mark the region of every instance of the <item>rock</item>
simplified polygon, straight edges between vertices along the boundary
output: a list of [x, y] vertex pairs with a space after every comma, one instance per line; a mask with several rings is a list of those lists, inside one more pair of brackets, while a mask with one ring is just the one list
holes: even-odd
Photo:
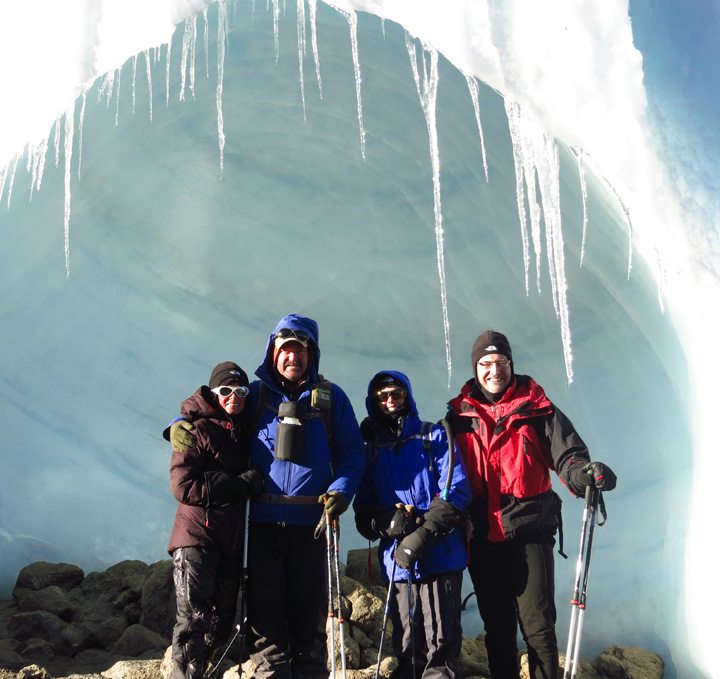
[[158, 679], [158, 677], [165, 676], [160, 673], [162, 661], [158, 659], [153, 660], [128, 660], [116, 662], [112, 667], [102, 672], [102, 677], [109, 679]]
[[19, 642], [8, 638], [0, 640], [0, 666], [4, 667], [17, 669], [22, 667], [27, 664], [27, 660], [18, 653]]
[[[371, 548], [369, 558], [367, 549], [362, 549], [350, 550], [347, 555], [347, 564], [345, 570], [345, 575], [360, 583], [366, 587], [379, 586], [385, 588], [385, 584], [382, 578], [378, 561], [378, 547], [376, 546]], [[370, 563], [370, 572], [368, 572], [368, 563]]]
[[114, 603], [120, 595], [128, 590], [134, 591], [138, 599], [149, 567], [147, 564], [138, 560], [126, 560], [114, 565], [102, 572], [91, 572], [83, 581], [81, 586], [84, 596], [101, 599]]
[[482, 635], [474, 639], [468, 638], [463, 638], [460, 663], [464, 676], [489, 676], [488, 662], [484, 639]]
[[78, 624], [85, 632], [89, 640], [91, 646], [100, 648], [110, 650], [114, 644], [122, 635], [128, 626], [124, 617], [115, 616], [99, 621], [86, 621]]
[[58, 636], [67, 624], [59, 618], [60, 617], [46, 611], [32, 611], [28, 612], [21, 612], [14, 615], [8, 623], [8, 633], [10, 637], [22, 641], [26, 641], [32, 638], [39, 638], [50, 639]]
[[173, 582], [173, 566], [171, 560], [164, 560], [155, 563], [150, 566], [141, 591], [141, 603], [142, 611], [139, 621], [141, 625], [163, 636], [168, 640], [171, 638], [176, 616], [174, 583]]
[[29, 665], [19, 670], [18, 675], [18, 679], [51, 679], [50, 673], [44, 668], [37, 665]]
[[611, 646], [606, 649], [592, 662], [592, 666], [599, 675], [612, 679], [662, 679], [664, 671], [664, 662], [660, 656], [644, 649], [635, 647], [627, 647]]
[[111, 648], [112, 652], [117, 655], [132, 656], [137, 656], [149, 650], [162, 650], [166, 648], [168, 644], [167, 639], [139, 624], [135, 624], [127, 628]]
[[54, 585], [68, 590], [80, 584], [84, 577], [84, 571], [75, 565], [60, 563], [35, 562], [20, 570], [16, 583], [16, 587], [22, 587], [37, 590]]
[[52, 585], [41, 589], [33, 589], [16, 586], [13, 593], [19, 611], [31, 611], [44, 610], [54, 614], [66, 621], [71, 620], [76, 611], [76, 605], [71, 602], [67, 590], [56, 585]]

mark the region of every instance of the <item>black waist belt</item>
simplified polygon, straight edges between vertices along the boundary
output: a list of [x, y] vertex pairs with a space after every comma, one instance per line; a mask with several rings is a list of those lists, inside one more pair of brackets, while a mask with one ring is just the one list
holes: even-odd
[[262, 503], [273, 504], [296, 505], [315, 505], [319, 504], [318, 500], [318, 496], [292, 496], [279, 494], [263, 493], [258, 496], [254, 500]]

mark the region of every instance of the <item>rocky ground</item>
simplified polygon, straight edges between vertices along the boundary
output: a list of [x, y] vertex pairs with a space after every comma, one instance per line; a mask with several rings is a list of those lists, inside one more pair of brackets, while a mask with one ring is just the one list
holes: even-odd
[[[68, 564], [33, 563], [19, 573], [12, 600], [0, 602], [0, 679], [100, 678], [113, 679], [167, 679], [170, 671], [168, 647], [175, 614], [171, 562], [167, 560], [148, 565], [139, 561], [123, 561], [104, 571], [85, 574], [79, 567]], [[350, 551], [341, 579], [346, 623], [345, 641], [348, 679], [374, 679], [386, 589], [367, 575], [367, 550]], [[663, 675], [663, 662], [659, 656], [643, 649], [613, 646], [591, 661], [582, 663], [578, 677], [586, 679], [660, 679]], [[479, 679], [488, 677], [484, 640], [480, 637], [463, 641], [462, 666], [466, 679]], [[381, 677], [387, 678], [396, 665], [390, 654], [387, 633], [383, 651]], [[227, 659], [215, 676], [227, 679], [239, 679], [239, 665]], [[243, 678], [254, 676], [250, 661], [243, 666]]]

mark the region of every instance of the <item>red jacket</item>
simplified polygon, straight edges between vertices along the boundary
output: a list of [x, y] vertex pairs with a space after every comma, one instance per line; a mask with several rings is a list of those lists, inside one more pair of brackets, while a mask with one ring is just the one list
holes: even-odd
[[463, 455], [474, 499], [471, 511], [476, 529], [487, 531], [487, 537], [492, 541], [501, 541], [523, 531], [534, 529], [556, 531], [561, 500], [552, 490], [550, 470], [555, 470], [567, 486], [570, 468], [590, 462], [587, 448], [567, 417], [550, 402], [541, 386], [528, 376], [516, 375], [508, 389], [497, 402], [491, 403], [484, 397], [473, 379], [464, 385], [459, 396], [451, 401], [449, 415], [455, 438]]

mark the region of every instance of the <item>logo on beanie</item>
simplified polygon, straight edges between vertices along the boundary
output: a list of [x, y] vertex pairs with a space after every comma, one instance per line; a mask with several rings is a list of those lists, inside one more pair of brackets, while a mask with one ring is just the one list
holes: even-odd
[[241, 375], [242, 374], [238, 371], [234, 370], [230, 370], [229, 373], [229, 375], [231, 375], [240, 377]]
[[489, 353], [492, 352], [496, 352], [497, 354], [499, 350], [498, 349], [495, 345], [492, 344], [485, 347], [484, 350]]

